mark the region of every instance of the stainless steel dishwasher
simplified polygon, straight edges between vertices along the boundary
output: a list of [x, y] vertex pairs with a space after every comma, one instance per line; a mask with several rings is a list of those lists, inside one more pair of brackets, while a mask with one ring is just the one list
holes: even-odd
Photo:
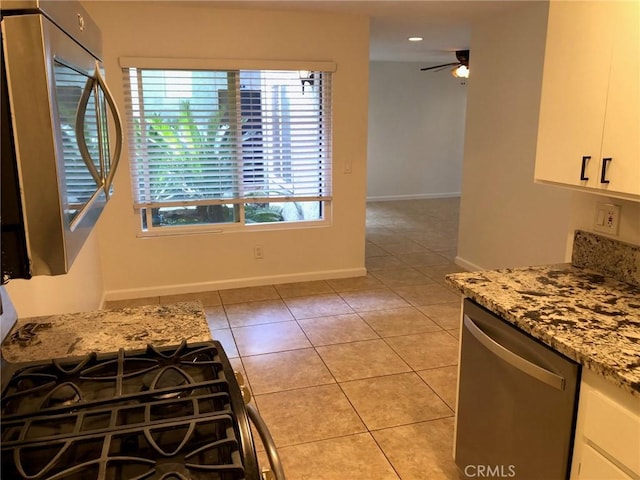
[[559, 480], [568, 478], [574, 433], [580, 365], [565, 357], [466, 298], [464, 302], [456, 422], [455, 459], [461, 478], [501, 478]]

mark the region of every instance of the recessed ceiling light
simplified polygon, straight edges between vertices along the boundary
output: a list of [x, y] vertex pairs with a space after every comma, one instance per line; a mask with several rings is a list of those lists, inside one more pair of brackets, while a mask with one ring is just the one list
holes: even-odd
[[423, 37], [417, 36], [410, 36], [412, 37], [408, 37], [408, 41], [413, 42], [418, 42], [423, 40]]

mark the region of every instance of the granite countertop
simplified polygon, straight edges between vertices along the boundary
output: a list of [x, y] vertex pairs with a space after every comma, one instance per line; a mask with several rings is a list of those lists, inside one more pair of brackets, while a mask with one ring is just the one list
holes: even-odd
[[[201, 302], [185, 302], [166, 305], [151, 305], [147, 306], [27, 318], [18, 320], [2, 345], [2, 357], [8, 362], [20, 362], [82, 355], [92, 352], [104, 353], [116, 351], [121, 348], [130, 349], [144, 348], [151, 343], [158, 346], [165, 345], [178, 344], [183, 340], [190, 342], [208, 341], [212, 339]], [[22, 342], [16, 339], [18, 331], [22, 334]]]
[[568, 357], [603, 376], [629, 392], [640, 397], [640, 287], [614, 279], [591, 270], [567, 264], [473, 272], [448, 275], [445, 280], [471, 299]]

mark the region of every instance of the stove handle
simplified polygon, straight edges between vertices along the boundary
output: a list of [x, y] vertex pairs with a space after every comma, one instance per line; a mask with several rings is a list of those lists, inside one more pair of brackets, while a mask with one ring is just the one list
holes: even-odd
[[255, 406], [251, 404], [245, 404], [250, 419], [254, 425], [258, 433], [265, 448], [271, 469], [275, 476], [275, 480], [286, 480], [283, 467], [276, 448], [275, 443], [267, 426]]

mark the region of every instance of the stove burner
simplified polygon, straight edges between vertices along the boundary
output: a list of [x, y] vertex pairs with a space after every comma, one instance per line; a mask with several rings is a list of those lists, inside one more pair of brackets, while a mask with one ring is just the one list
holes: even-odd
[[71, 383], [64, 383], [53, 389], [49, 395], [45, 399], [42, 406], [43, 408], [59, 406], [59, 405], [66, 406], [81, 402], [81, 394], [77, 387]]
[[156, 470], [156, 472], [161, 475], [160, 480], [191, 480], [191, 476], [186, 476], [182, 473], [177, 473], [183, 468], [182, 465], [176, 464], [165, 464], [160, 466], [160, 464]]
[[[183, 370], [174, 366], [170, 366], [164, 368], [158, 372], [153, 371], [145, 374], [142, 380], [142, 390], [152, 391], [168, 389], [188, 384], [193, 384], [194, 380]], [[180, 389], [161, 394], [153, 395], [153, 398], [158, 399], [180, 398], [191, 393], [189, 390]]]
[[3, 370], [0, 434], [2, 478], [42, 480], [121, 480], [130, 479], [161, 480], [260, 479], [244, 404], [230, 364], [219, 343], [213, 341], [187, 345], [185, 341], [177, 347], [149, 347], [143, 351], [131, 351], [25, 364], [8, 377]]

